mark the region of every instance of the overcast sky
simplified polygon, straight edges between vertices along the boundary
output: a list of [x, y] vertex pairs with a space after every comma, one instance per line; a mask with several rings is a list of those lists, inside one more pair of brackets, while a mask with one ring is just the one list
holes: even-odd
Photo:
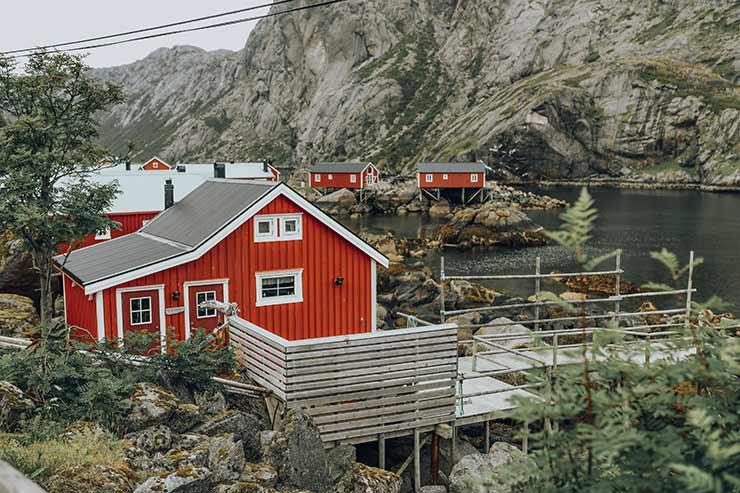
[[[71, 41], [161, 24], [269, 3], [271, 0], [219, 0], [215, 2], [205, 2], [201, 0], [21, 0], [7, 3], [3, 8], [2, 23], [0, 27], [0, 51], [10, 50]], [[179, 45], [194, 45], [208, 50], [223, 49], [239, 50], [243, 47], [249, 33], [257, 21], [193, 33], [187, 33], [92, 50], [86, 62], [93, 67], [111, 66], [129, 63], [142, 58], [159, 47]], [[213, 20], [210, 23], [267, 13], [268, 9], [260, 9], [229, 17]]]

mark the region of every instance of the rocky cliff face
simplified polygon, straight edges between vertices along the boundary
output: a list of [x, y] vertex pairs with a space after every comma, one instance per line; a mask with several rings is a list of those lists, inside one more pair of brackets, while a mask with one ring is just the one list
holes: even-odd
[[595, 174], [740, 185], [740, 5], [734, 0], [465, 0], [351, 0], [345, 3], [262, 20], [240, 52], [207, 52], [191, 47], [158, 50], [143, 60], [127, 66], [95, 71], [101, 77], [122, 84], [130, 100], [104, 117], [103, 141], [119, 150], [129, 140], [136, 141], [143, 157], [156, 153], [167, 159], [272, 159], [304, 163], [319, 159], [372, 159], [387, 169], [408, 170], [418, 159], [482, 159], [523, 176], [577, 179]]

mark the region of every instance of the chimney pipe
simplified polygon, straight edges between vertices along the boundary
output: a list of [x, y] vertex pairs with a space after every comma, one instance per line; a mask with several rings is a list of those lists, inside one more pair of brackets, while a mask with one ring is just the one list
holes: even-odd
[[226, 178], [226, 167], [225, 163], [214, 163], [214, 178]]
[[164, 187], [164, 208], [165, 210], [169, 208], [174, 205], [174, 186], [171, 179], [166, 179]]
[[131, 165], [130, 161], [126, 161], [125, 165], [125, 169], [126, 171], [130, 171], [131, 169]]
[[268, 171], [268, 161], [264, 160], [266, 161], [263, 161], [263, 170], [266, 174]]

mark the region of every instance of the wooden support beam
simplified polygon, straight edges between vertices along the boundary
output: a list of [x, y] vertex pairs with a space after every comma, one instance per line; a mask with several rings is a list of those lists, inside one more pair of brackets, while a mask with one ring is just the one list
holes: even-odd
[[379, 467], [379, 468], [385, 470], [386, 468], [386, 443], [384, 435], [380, 433], [378, 443]]
[[421, 491], [421, 478], [420, 455], [420, 450], [422, 446], [420, 442], [420, 434], [418, 428], [414, 428], [414, 455], [413, 453], [414, 461], [414, 484], [415, 492], [418, 493]]
[[435, 433], [442, 438], [447, 440], [451, 439], [453, 435], [453, 430], [451, 425], [442, 423], [444, 424], [437, 424], [435, 428]]
[[439, 467], [439, 436], [437, 433], [433, 433], [432, 437], [431, 458], [431, 481], [432, 485], [438, 485]]
[[[402, 475], [409, 466], [414, 460], [416, 454], [412, 452], [412, 453], [401, 465], [395, 472], [398, 476]], [[423, 448], [430, 439], [430, 436], [427, 436], [421, 441], [419, 449]]]
[[484, 453], [488, 454], [490, 450], [490, 421], [486, 419], [484, 429]]

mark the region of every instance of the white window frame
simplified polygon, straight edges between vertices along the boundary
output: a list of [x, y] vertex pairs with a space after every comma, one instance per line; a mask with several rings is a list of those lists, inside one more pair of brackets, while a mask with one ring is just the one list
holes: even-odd
[[[141, 296], [139, 297], [131, 297], [129, 300], [129, 317], [130, 325], [133, 326], [149, 325], [153, 323], [153, 315], [152, 296]], [[133, 303], [136, 299], [140, 301], [145, 299], [148, 300], [149, 308], [146, 310], [141, 309], [141, 302], [140, 304], [140, 308], [135, 311], [141, 315], [148, 312], [149, 316], [149, 321], [145, 322], [141, 322], [135, 323], [133, 319], [134, 312]], [[143, 317], [140, 318], [143, 320]]]
[[[205, 315], [200, 315], [201, 310], [199, 306], [201, 302], [198, 298], [202, 295], [205, 295], [205, 299], [202, 301], [213, 301], [217, 300], [217, 294], [215, 290], [207, 290], [203, 291], [199, 291], [195, 293], [196, 311], [196, 319], [204, 319], [217, 317], [217, 313], [215, 309], [204, 308]], [[209, 295], [212, 295], [212, 298], [209, 298]]]
[[155, 161], [155, 162], [152, 163], [152, 167], [156, 169], [159, 167], [159, 163]]
[[357, 175], [355, 174], [351, 174], [350, 177], [350, 183], [357, 183]]
[[328, 175], [328, 180], [332, 181], [333, 179], [333, 175], [331, 174]]
[[[303, 269], [294, 270], [263, 272], [255, 273], [256, 281], [256, 306], [260, 307], [284, 304], [299, 303], [303, 302]], [[294, 279], [294, 294], [290, 295], [263, 298], [262, 293], [262, 285], [264, 280], [292, 276]]]
[[95, 236], [95, 240], [107, 240], [111, 239], [111, 229], [112, 228], [108, 227], [103, 231], [96, 232]]
[[448, 174], [443, 174], [443, 180], [446, 180], [444, 181], [448, 180]]
[[433, 182], [433, 174], [426, 174], [425, 177], [425, 181], [426, 183], [430, 183]]
[[[264, 242], [277, 241], [278, 237], [277, 222], [277, 218], [274, 216], [255, 216], [254, 221], [254, 243]], [[268, 222], [270, 225], [270, 229], [269, 233], [260, 233], [259, 228], [260, 224]]]
[[[278, 217], [277, 219], [279, 223], [279, 232], [280, 230], [278, 241], [302, 240], [302, 214], [297, 214], [295, 215], [286, 215]], [[286, 230], [286, 223], [290, 221], [296, 221], [296, 231], [292, 232]]]
[[477, 183], [478, 181], [478, 174], [476, 173], [471, 173], [470, 177], [471, 183]]
[[320, 173], [316, 173], [314, 176], [315, 178], [315, 182], [319, 183], [320, 181], [321, 183], [321, 175]]

